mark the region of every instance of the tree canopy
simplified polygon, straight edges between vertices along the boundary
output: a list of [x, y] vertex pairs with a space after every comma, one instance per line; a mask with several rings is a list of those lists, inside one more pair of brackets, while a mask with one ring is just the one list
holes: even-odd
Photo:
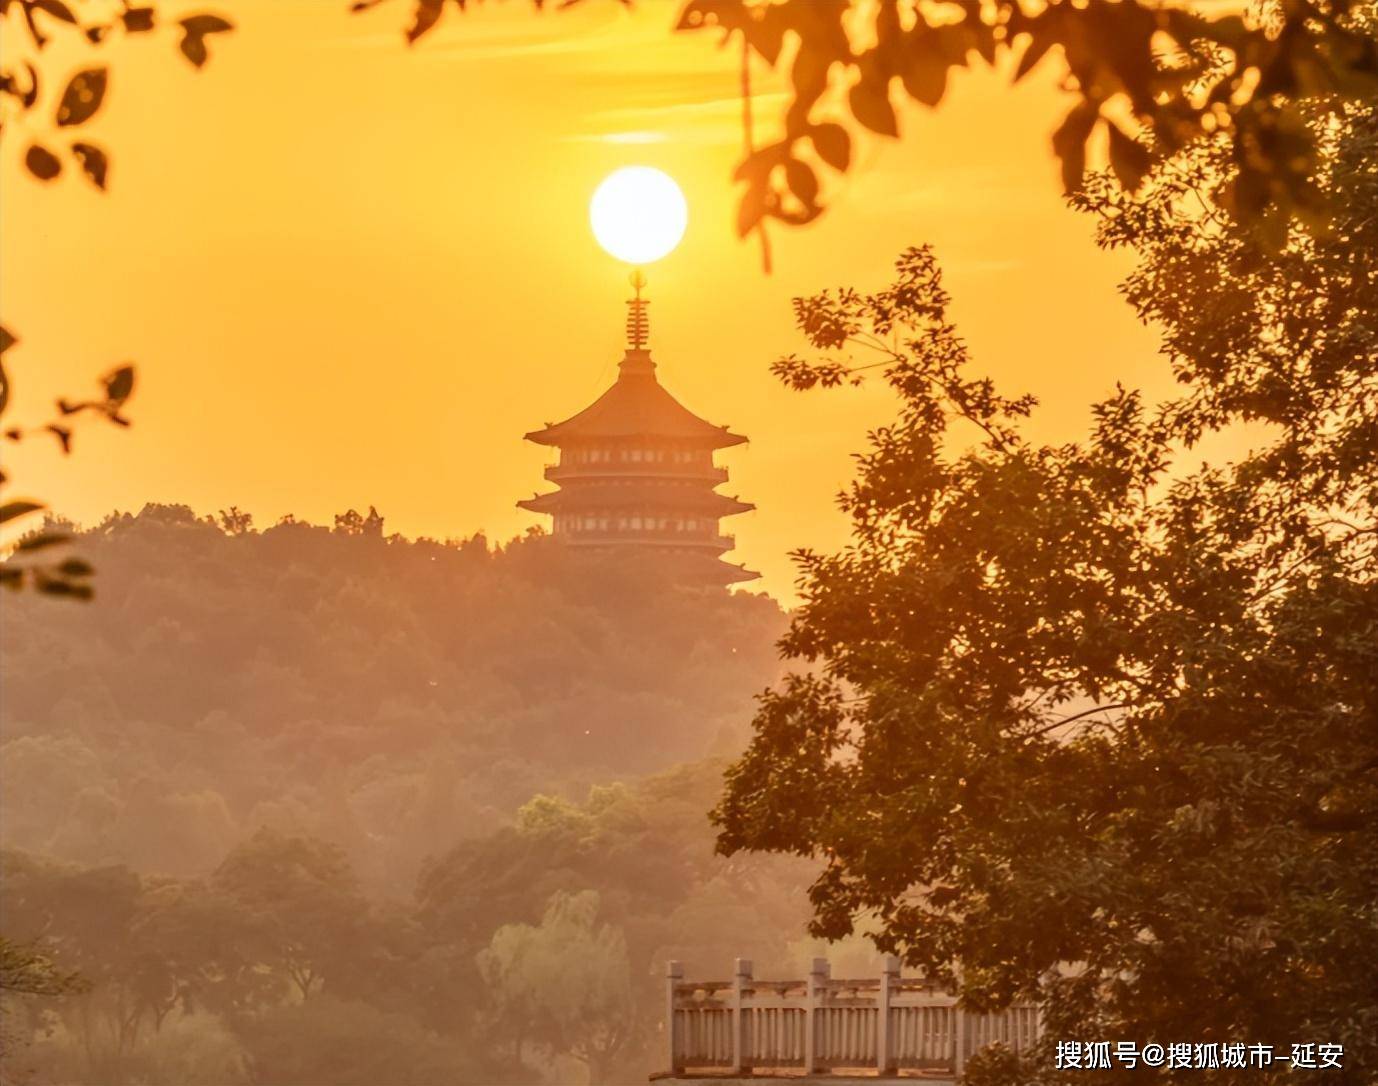
[[[1123, 289], [1140, 314], [1164, 327], [1164, 352], [1184, 390], [1156, 407], [1126, 388], [1095, 404], [1090, 436], [1064, 445], [1035, 445], [1020, 430], [1035, 404], [972, 374], [931, 251], [908, 250], [886, 290], [828, 292], [797, 303], [798, 326], [823, 359], [784, 358], [776, 369], [795, 388], [857, 380], [872, 363], [897, 394], [898, 417], [876, 431], [842, 504], [853, 520], [853, 542], [839, 554], [801, 553], [806, 597], [784, 642], [788, 655], [810, 664], [762, 700], [750, 749], [732, 768], [716, 815], [722, 852], [761, 849], [819, 857], [827, 865], [811, 890], [815, 933], [836, 938], [865, 922], [881, 947], [958, 984], [973, 1007], [1037, 998], [1052, 1037], [1342, 1042], [1353, 1082], [1378, 1067], [1378, 914], [1378, 262], [1378, 116], [1372, 102], [1345, 105], [1337, 128], [1331, 102], [1308, 114], [1326, 158], [1316, 182], [1334, 198], [1337, 220], [1329, 231], [1292, 228], [1270, 246], [1209, 198], [1202, 185], [1233, 170], [1229, 141], [1219, 136], [1156, 170], [1138, 198], [1099, 178], [1078, 200], [1102, 219], [1102, 243], [1132, 248], [1140, 262]], [[1249, 423], [1255, 447], [1233, 463], [1192, 467], [1188, 453], [1205, 435]]]

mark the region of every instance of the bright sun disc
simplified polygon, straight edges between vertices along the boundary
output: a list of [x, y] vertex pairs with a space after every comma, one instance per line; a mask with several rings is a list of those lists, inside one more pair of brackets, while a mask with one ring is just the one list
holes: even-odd
[[611, 255], [630, 264], [643, 265], [662, 258], [675, 248], [683, 236], [687, 223], [687, 202], [678, 184], [662, 170], [644, 166], [629, 166], [614, 171], [596, 189], [590, 202], [590, 221], [596, 240]]

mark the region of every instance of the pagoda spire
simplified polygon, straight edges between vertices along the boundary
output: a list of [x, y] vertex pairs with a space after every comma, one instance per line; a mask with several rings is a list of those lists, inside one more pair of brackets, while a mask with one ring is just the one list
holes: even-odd
[[647, 312], [649, 300], [642, 298], [642, 291], [647, 282], [643, 270], [637, 269], [631, 273], [629, 280], [635, 291], [635, 297], [626, 301], [629, 308], [626, 324], [628, 350], [644, 351], [649, 340], [649, 316]]

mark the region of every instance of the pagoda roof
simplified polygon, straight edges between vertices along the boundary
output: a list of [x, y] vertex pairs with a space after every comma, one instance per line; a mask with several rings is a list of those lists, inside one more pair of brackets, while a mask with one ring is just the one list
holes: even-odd
[[643, 437], [677, 439], [716, 448], [724, 448], [744, 443], [747, 439], [743, 436], [729, 432], [726, 426], [715, 426], [685, 408], [656, 379], [648, 350], [631, 348], [619, 366], [619, 378], [593, 404], [566, 420], [526, 434], [526, 439], [538, 444], [553, 446], [589, 440]]
[[718, 517], [750, 511], [756, 507], [752, 504], [705, 488], [639, 483], [630, 485], [592, 483], [571, 486], [518, 502], [519, 506], [533, 512], [553, 512], [559, 509], [638, 509], [681, 510], [692, 513], [703, 513]]

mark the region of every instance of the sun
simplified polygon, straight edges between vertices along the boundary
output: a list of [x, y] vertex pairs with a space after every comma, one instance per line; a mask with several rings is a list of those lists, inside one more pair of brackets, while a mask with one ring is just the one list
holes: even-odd
[[614, 171], [596, 188], [590, 203], [590, 217], [593, 233], [600, 246], [617, 259], [639, 266], [661, 259], [678, 245], [686, 229], [688, 214], [687, 203], [679, 186], [669, 175], [658, 169], [645, 166], [627, 166]]

